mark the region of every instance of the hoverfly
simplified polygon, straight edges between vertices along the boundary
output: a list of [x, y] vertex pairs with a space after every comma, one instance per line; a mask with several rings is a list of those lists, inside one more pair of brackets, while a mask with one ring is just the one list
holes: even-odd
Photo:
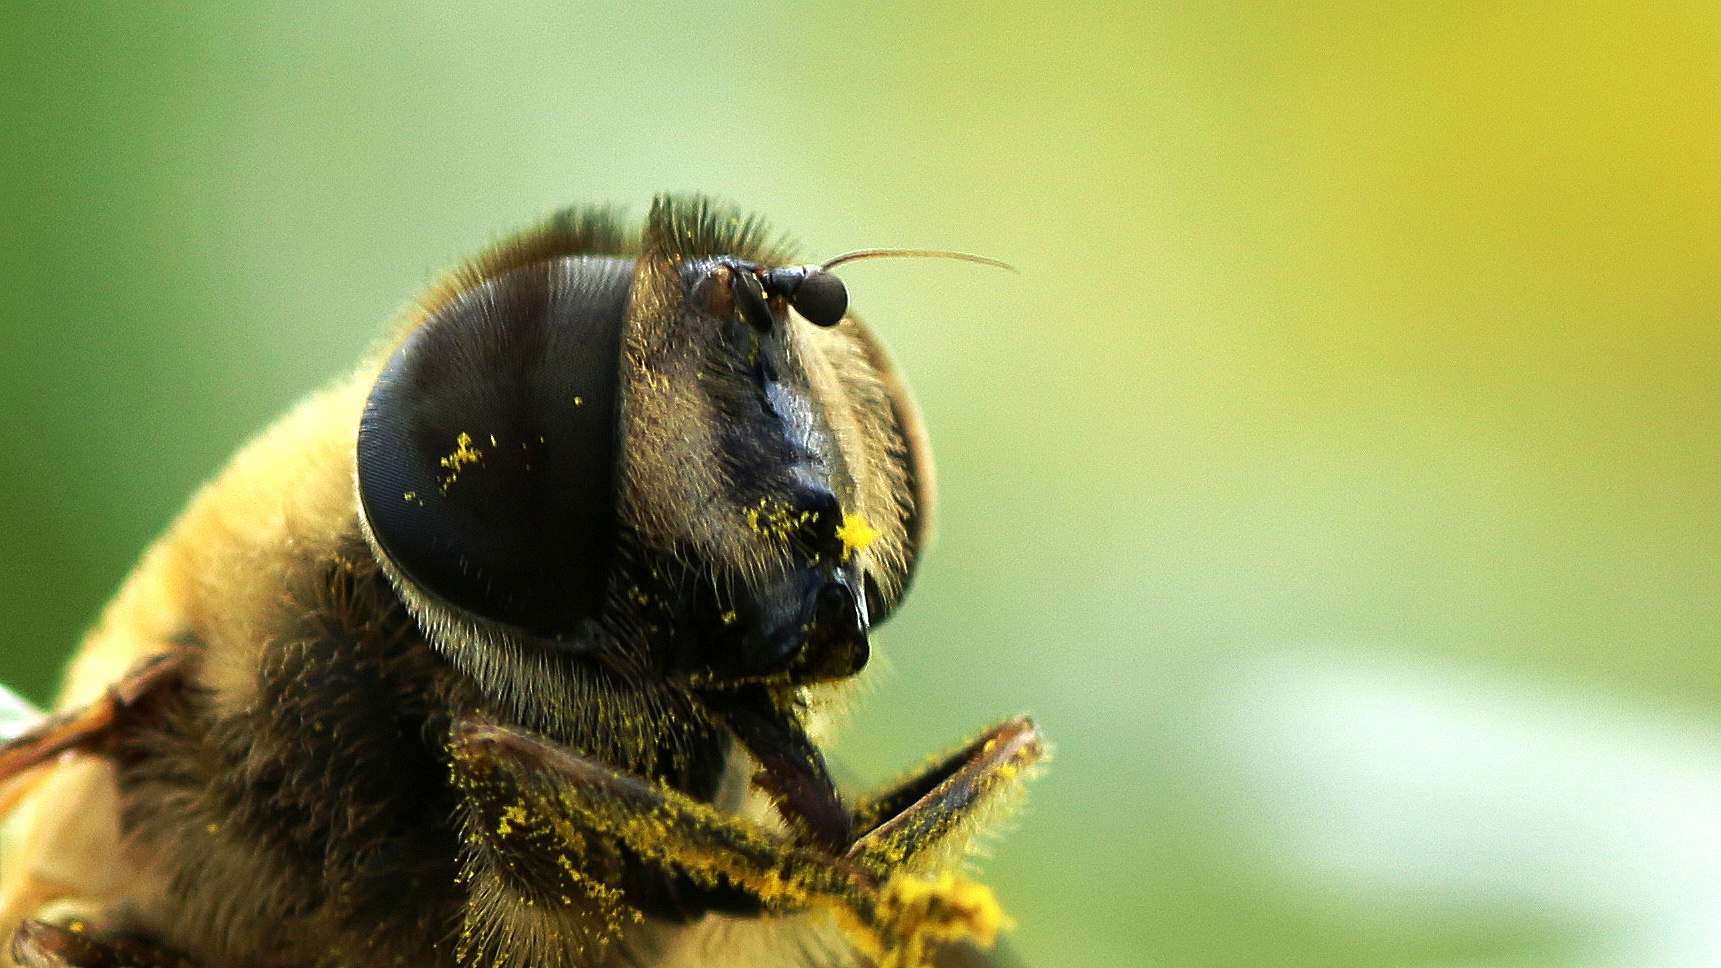
[[899, 606], [927, 536], [933, 469], [914, 404], [830, 269], [864, 251], [821, 265], [793, 265], [760, 222], [699, 198], [660, 197], [639, 231], [608, 209], [569, 210], [449, 274], [353, 376], [310, 398], [239, 453], [140, 562], [74, 658], [56, 714], [0, 750], [13, 815], [0, 906], [14, 961], [28, 968], [593, 968], [600, 965], [979, 965], [1003, 917], [990, 893], [955, 870], [980, 819], [1010, 802], [1042, 748], [1033, 723], [1013, 719], [885, 791], [845, 804], [816, 740], [828, 702], [869, 660], [868, 632]]

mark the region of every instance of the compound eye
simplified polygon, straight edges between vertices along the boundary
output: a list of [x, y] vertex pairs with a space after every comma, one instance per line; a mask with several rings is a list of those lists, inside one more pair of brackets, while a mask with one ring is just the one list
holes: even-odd
[[790, 296], [791, 305], [802, 316], [810, 322], [821, 327], [831, 327], [840, 322], [846, 313], [848, 302], [846, 288], [840, 279], [824, 271], [808, 272]]
[[358, 491], [370, 531], [381, 551], [410, 583], [430, 597], [473, 615], [546, 635], [569, 633], [602, 610], [616, 542], [617, 385], [622, 331], [635, 265], [629, 259], [580, 257], [529, 265], [477, 285], [450, 302], [404, 341], [384, 367], [367, 401], [357, 440]]

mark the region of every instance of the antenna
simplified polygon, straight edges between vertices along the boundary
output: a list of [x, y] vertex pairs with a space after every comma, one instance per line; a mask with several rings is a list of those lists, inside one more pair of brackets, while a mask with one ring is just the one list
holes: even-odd
[[827, 271], [837, 266], [848, 262], [874, 258], [913, 257], [940, 258], [971, 262], [995, 267], [1014, 272], [1018, 272], [1014, 267], [1002, 261], [974, 254], [950, 251], [885, 248], [871, 248], [850, 251], [836, 256], [819, 266], [820, 270]]

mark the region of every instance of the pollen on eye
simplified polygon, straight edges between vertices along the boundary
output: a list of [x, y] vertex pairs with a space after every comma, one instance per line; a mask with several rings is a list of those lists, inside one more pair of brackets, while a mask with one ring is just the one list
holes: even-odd
[[843, 543], [845, 559], [858, 551], [864, 550], [881, 534], [858, 514], [849, 513], [844, 515], [843, 521], [836, 531], [836, 537]]
[[481, 462], [482, 452], [472, 446], [473, 439], [470, 433], [462, 432], [456, 437], [456, 448], [438, 462], [450, 472], [440, 478], [441, 492], [446, 494], [449, 488], [458, 480], [461, 470], [466, 466]]

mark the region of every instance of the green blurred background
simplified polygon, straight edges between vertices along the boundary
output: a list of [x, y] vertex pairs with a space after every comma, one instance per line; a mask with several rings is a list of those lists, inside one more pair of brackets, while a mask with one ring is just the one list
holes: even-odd
[[870, 262], [844, 271], [857, 305], [883, 335], [920, 394], [941, 464], [941, 538], [904, 613], [879, 637], [889, 668], [839, 744], [864, 777], [882, 778], [1007, 713], [1034, 712], [1057, 744], [1056, 759], [984, 868], [1019, 921], [1015, 945], [1036, 968], [1143, 966], [1710, 966], [1721, 963], [1721, 422], [1721, 8], [1712, 1], [1545, 3], [714, 4], [179, 2], [12, 3], [5, 24], [0, 448], [0, 677], [43, 699], [78, 632], [199, 480], [296, 397], [339, 373], [433, 274], [496, 237], [576, 200], [645, 204], [660, 189], [713, 192], [769, 216], [819, 258], [862, 245], [931, 246], [979, 252], [1015, 263], [1019, 276], [948, 262]]

